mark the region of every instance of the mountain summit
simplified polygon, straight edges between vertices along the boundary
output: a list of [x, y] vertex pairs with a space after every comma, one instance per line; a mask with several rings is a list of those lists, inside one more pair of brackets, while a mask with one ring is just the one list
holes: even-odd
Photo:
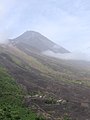
[[53, 52], [56, 53], [68, 53], [69, 51], [58, 45], [47, 38], [39, 33], [34, 31], [27, 31], [18, 37], [14, 39], [11, 39], [10, 41], [12, 44], [20, 49], [24, 50], [25, 51], [30, 51], [37, 52], [41, 53], [45, 51], [49, 51], [48, 50]]

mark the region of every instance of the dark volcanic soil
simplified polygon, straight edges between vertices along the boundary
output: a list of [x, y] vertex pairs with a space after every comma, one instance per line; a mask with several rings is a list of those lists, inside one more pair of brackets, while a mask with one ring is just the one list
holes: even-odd
[[[55, 81], [54, 78], [50, 78], [46, 76], [42, 76], [40, 71], [37, 70], [31, 67], [30, 68], [29, 70], [25, 69], [25, 67], [17, 65], [12, 59], [9, 55], [4, 54], [0, 54], [0, 64], [6, 68], [7, 68], [8, 72], [16, 79], [17, 83], [18, 83], [23, 86], [24, 90], [26, 90], [29, 94], [32, 93], [37, 93], [35, 94], [42, 93], [44, 97], [46, 94], [46, 97], [45, 98], [35, 97], [26, 97], [25, 102], [26, 105], [31, 107], [31, 103], [33, 105], [37, 105], [44, 111], [49, 114], [53, 117], [56, 118], [60, 118], [58, 117], [64, 116], [67, 114], [71, 119], [72, 120], [90, 120], [90, 88], [84, 85], [76, 84], [70, 83], [72, 84], [67, 84], [63, 82], [59, 81]], [[45, 99], [49, 97], [47, 96], [55, 98], [57, 100], [62, 100], [64, 101], [58, 104], [57, 103], [53, 104], [47, 104], [45, 103]], [[24, 64], [26, 64], [25, 62]]]

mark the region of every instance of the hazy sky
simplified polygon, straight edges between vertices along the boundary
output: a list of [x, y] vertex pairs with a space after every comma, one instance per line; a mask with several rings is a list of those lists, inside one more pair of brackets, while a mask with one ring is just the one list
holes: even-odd
[[90, 47], [90, 0], [0, 0], [0, 41], [4, 39], [9, 38], [15, 37], [21, 34], [27, 30], [32, 30], [37, 31], [46, 36], [57, 43], [72, 51], [83, 50], [86, 48]]

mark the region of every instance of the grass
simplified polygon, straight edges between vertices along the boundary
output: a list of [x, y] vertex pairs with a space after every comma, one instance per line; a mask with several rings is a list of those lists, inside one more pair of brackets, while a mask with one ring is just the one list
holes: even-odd
[[0, 68], [0, 120], [35, 120], [36, 116], [36, 114], [34, 113], [29, 109], [24, 106], [22, 101], [23, 101], [24, 92], [22, 92], [22, 89], [18, 86], [13, 78], [8, 74], [6, 70], [1, 67]]
[[5, 51], [5, 48], [1, 47], [0, 46], [1, 53], [2, 51], [8, 53], [15, 64], [24, 68], [31, 71], [31, 67], [39, 71], [40, 71], [40, 75], [43, 76], [47, 77], [52, 79], [53, 78], [58, 81], [63, 82], [67, 84], [81, 84], [85, 85], [90, 86], [90, 80], [89, 82], [90, 76], [90, 75], [88, 75], [87, 71], [80, 70], [80, 71], [72, 66], [68, 63], [65, 63], [65, 61], [61, 61], [60, 59], [60, 61], [56, 60], [57, 61], [51, 60], [51, 59], [46, 62], [44, 61], [42, 62], [38, 59], [34, 57], [28, 55], [17, 48], [12, 46], [7, 46], [7, 51]]
[[[25, 69], [30, 70], [32, 69], [29, 67], [35, 68], [35, 69], [40, 71], [41, 72], [40, 75], [45, 76], [50, 78], [54, 78], [56, 80], [61, 82], [61, 81], [66, 83], [67, 84], [81, 84], [85, 85], [90, 86], [90, 82], [89, 80], [90, 78], [87, 73], [87, 76], [86, 73], [85, 69], [84, 71], [80, 69], [81, 70], [74, 68], [76, 67], [71, 66], [69, 63], [65, 63], [65, 61], [54, 61], [52, 60], [51, 62], [51, 59], [46, 62], [41, 62], [40, 60], [28, 55], [17, 48], [16, 48], [12, 46], [13, 47], [9, 46], [11, 47], [8, 47], [8, 51], [10, 55], [11, 53], [11, 57], [12, 59], [15, 63], [16, 64], [23, 67], [23, 65]], [[86, 74], [86, 78], [85, 76]], [[43, 64], [44, 63], [46, 64]]]

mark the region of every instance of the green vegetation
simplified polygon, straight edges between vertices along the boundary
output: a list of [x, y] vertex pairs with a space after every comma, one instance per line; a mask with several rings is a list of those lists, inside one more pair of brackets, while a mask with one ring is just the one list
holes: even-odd
[[64, 120], [70, 120], [69, 116], [67, 115], [65, 115], [63, 119]]
[[45, 100], [45, 103], [48, 104], [56, 104], [58, 102], [53, 98], [49, 98]]
[[36, 114], [32, 112], [27, 108], [24, 106], [22, 100], [23, 102], [23, 98], [24, 94], [21, 89], [15, 82], [13, 78], [9, 75], [7, 74], [6, 70], [0, 67], [0, 120], [35, 120], [36, 116]]
[[45, 120], [47, 119], [42, 116], [38, 116], [34, 119], [37, 120]]

